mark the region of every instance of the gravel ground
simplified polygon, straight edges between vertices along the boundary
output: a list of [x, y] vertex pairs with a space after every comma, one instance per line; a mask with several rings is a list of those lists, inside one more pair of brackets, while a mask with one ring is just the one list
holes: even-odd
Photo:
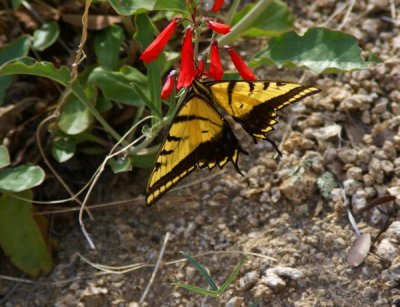
[[[390, 4], [395, 4], [395, 13], [400, 17], [400, 1], [357, 1], [348, 17], [342, 12], [329, 21], [329, 16], [346, 1], [319, 0], [315, 1], [292, 1], [290, 5], [298, 17], [298, 29], [324, 24], [331, 29], [337, 29], [345, 21], [342, 30], [357, 36], [364, 51], [376, 53], [384, 63], [367, 70], [337, 75], [305, 76], [305, 82], [318, 85], [323, 92], [296, 105], [282, 114], [277, 128], [272, 137], [281, 147], [284, 157], [278, 158], [267, 142], [253, 145], [248, 137], [239, 134], [244, 146], [252, 155], [241, 159], [241, 167], [249, 181], [249, 185], [230, 166], [209, 178], [209, 172], [197, 172], [184, 182], [192, 184], [170, 193], [154, 207], [146, 208], [141, 201], [93, 211], [94, 221], [85, 221], [96, 245], [97, 250], [90, 250], [81, 232], [75, 215], [55, 215], [53, 222], [53, 237], [58, 240], [52, 273], [35, 281], [27, 280], [11, 267], [1, 255], [0, 274], [23, 279], [17, 280], [0, 279], [0, 298], [3, 306], [137, 306], [153, 271], [152, 267], [142, 268], [121, 274], [104, 274], [79, 258], [79, 253], [94, 263], [118, 266], [140, 263], [156, 263], [165, 235], [170, 233], [163, 260], [143, 305], [154, 306], [197, 305], [214, 306], [219, 302], [175, 288], [170, 284], [179, 281], [205, 287], [204, 282], [196, 271], [184, 262], [169, 264], [165, 262], [179, 259], [180, 250], [199, 256], [198, 260], [207, 267], [218, 282], [222, 283], [241, 258], [237, 251], [257, 253], [248, 257], [237, 279], [220, 300], [228, 306], [248, 306], [252, 303], [267, 306], [400, 306], [400, 221], [398, 207], [400, 203], [400, 62], [400, 27], [389, 20], [393, 13]], [[134, 179], [121, 175], [111, 187], [103, 181], [103, 200], [132, 199], [138, 191], [142, 191], [147, 173], [139, 172]], [[354, 267], [347, 263], [348, 252], [356, 236], [347, 216], [346, 207], [350, 208], [360, 231], [371, 235], [372, 245], [367, 257], [361, 265]], [[265, 71], [271, 80], [272, 73], [280, 78], [296, 72]]]

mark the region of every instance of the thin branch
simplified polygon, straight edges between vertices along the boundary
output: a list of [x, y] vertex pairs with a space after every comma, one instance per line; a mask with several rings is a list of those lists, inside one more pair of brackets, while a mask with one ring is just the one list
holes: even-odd
[[396, 6], [394, 0], [390, 0], [390, 7], [391, 17], [393, 20], [396, 19], [397, 14], [396, 11]]
[[125, 138], [129, 136], [132, 131], [134, 130], [145, 121], [149, 119], [154, 117], [152, 116], [147, 116], [138, 122], [128, 130], [112, 148], [109, 153], [99, 167], [95, 173], [93, 181], [91, 183], [79, 210], [79, 221], [81, 229], [89, 244], [91, 249], [95, 249], [95, 246], [89, 235], [83, 222], [83, 213], [85, 209], [94, 187], [99, 179], [106, 166], [107, 162], [112, 158], [118, 155], [127, 151], [127, 149], [133, 146], [138, 143], [144, 138], [146, 142], [146, 136], [142, 135], [126, 146], [118, 151], [114, 152], [122, 142], [124, 142]]
[[154, 282], [155, 277], [161, 264], [161, 261], [163, 257], [167, 243], [169, 239], [170, 234], [168, 231], [165, 236], [163, 244], [160, 251], [159, 256], [158, 258], [152, 274], [148, 284], [139, 302], [139, 304], [144, 302], [153, 282]]
[[41, 141], [41, 133], [44, 126], [49, 122], [53, 121], [57, 116], [54, 114], [52, 114], [41, 122], [38, 127], [36, 131], [36, 140], [39, 151], [45, 163], [50, 170], [65, 189], [71, 196], [71, 199], [75, 201], [79, 204], [83, 204], [80, 200], [58, 173], [55, 169], [50, 162], [47, 157]]
[[324, 27], [328, 25], [335, 17], [343, 11], [345, 10], [348, 5], [348, 3], [344, 4], [343, 4], [330, 15], [324, 22], [317, 26], [320, 27]]
[[347, 22], [351, 12], [355, 4], [355, 0], [351, 0], [349, 4], [344, 17], [341, 23], [338, 27], [338, 30], [340, 30], [344, 27]]

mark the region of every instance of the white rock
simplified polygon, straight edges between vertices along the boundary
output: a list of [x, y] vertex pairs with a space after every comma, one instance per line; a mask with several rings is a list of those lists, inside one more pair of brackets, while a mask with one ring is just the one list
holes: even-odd
[[266, 273], [262, 278], [262, 282], [266, 285], [273, 290], [279, 290], [283, 289], [286, 285], [285, 281], [277, 275], [273, 273], [269, 273], [267, 269], [267, 271]]
[[341, 132], [342, 127], [340, 125], [334, 124], [332, 125], [331, 125], [316, 129], [312, 129], [312, 135], [318, 140], [328, 140], [339, 136]]
[[367, 196], [366, 192], [362, 189], [358, 189], [355, 194], [352, 195], [352, 205], [356, 212], [358, 212], [366, 206], [367, 202], [366, 198]]
[[400, 187], [396, 186], [396, 187], [389, 188], [388, 191], [389, 194], [396, 197], [398, 199], [400, 199]]
[[352, 195], [361, 187], [361, 183], [359, 181], [352, 179], [348, 179], [344, 181], [343, 184], [344, 189], [347, 195]]
[[243, 302], [244, 302], [244, 298], [242, 297], [234, 296], [236, 297], [232, 297], [225, 305], [225, 307], [238, 307], [242, 306]]
[[239, 281], [239, 286], [241, 290], [247, 290], [254, 286], [257, 281], [258, 281], [259, 277], [259, 273], [256, 271], [249, 271], [251, 272], [247, 272]]
[[388, 228], [386, 233], [386, 237], [395, 242], [399, 243], [400, 241], [400, 221], [394, 221]]
[[349, 148], [345, 148], [338, 151], [338, 156], [340, 160], [344, 163], [352, 163], [356, 161], [357, 159], [357, 151], [353, 149]]
[[387, 239], [383, 239], [378, 246], [376, 252], [380, 257], [386, 260], [391, 261], [396, 257], [399, 255], [399, 250]]
[[294, 268], [288, 267], [275, 267], [267, 270], [267, 273], [270, 273], [275, 274], [281, 277], [287, 278], [293, 280], [298, 280], [302, 278], [303, 277], [303, 273], [299, 270]]
[[363, 172], [361, 168], [359, 167], [350, 167], [347, 171], [346, 173], [347, 177], [352, 179], [361, 181], [363, 177]]

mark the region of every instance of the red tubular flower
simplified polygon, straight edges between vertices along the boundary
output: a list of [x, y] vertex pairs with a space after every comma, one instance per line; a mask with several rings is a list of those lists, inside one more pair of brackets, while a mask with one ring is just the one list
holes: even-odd
[[232, 47], [228, 46], [224, 47], [227, 49], [233, 63], [236, 68], [241, 76], [244, 80], [256, 80], [255, 76], [248, 67], [240, 56]]
[[186, 31], [185, 36], [182, 47], [181, 57], [180, 70], [177, 85], [177, 90], [183, 87], [186, 88], [190, 86], [197, 73], [194, 62], [194, 53], [192, 39], [192, 29], [188, 28]]
[[154, 60], [161, 53], [172, 36], [180, 20], [180, 18], [174, 18], [174, 20], [169, 23], [169, 24], [156, 38], [143, 52], [139, 58], [147, 64]]
[[220, 56], [219, 49], [217, 41], [212, 41], [210, 49], [210, 67], [208, 73], [209, 76], [216, 80], [221, 80], [223, 75], [223, 69]]
[[230, 26], [217, 22], [212, 21], [208, 21], [208, 27], [215, 32], [216, 32], [220, 34], [225, 34], [229, 33], [231, 29]]
[[167, 78], [167, 79], [163, 86], [161, 93], [161, 97], [163, 100], [167, 100], [170, 96], [174, 88], [175, 82], [175, 77], [176, 71], [174, 70], [172, 71], [171, 71]]
[[214, 4], [211, 10], [213, 12], [218, 12], [221, 8], [224, 3], [224, 0], [215, 0]]
[[200, 76], [204, 74], [205, 66], [205, 61], [203, 57], [201, 56], [198, 57], [197, 66], [197, 75]]

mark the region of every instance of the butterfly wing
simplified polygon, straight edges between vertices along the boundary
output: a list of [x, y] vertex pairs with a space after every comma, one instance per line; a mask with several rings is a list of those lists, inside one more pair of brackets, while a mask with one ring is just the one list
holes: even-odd
[[277, 123], [277, 111], [285, 107], [306, 97], [320, 92], [319, 88], [304, 86], [297, 83], [261, 81], [233, 81], [218, 81], [204, 82], [203, 85], [209, 89], [212, 100], [219, 104], [223, 109], [242, 125], [243, 128], [254, 138], [267, 139], [267, 133], [273, 130], [273, 126]]
[[151, 175], [148, 184], [146, 192], [146, 202], [149, 206], [155, 202], [164, 194], [195, 169], [196, 167], [203, 168], [207, 167], [211, 169], [217, 165], [222, 168], [228, 161], [232, 162], [238, 171], [237, 165], [239, 153], [243, 151], [227, 122], [208, 101], [196, 95], [192, 92], [185, 100], [175, 116], [173, 120], [168, 133], [160, 149]]

